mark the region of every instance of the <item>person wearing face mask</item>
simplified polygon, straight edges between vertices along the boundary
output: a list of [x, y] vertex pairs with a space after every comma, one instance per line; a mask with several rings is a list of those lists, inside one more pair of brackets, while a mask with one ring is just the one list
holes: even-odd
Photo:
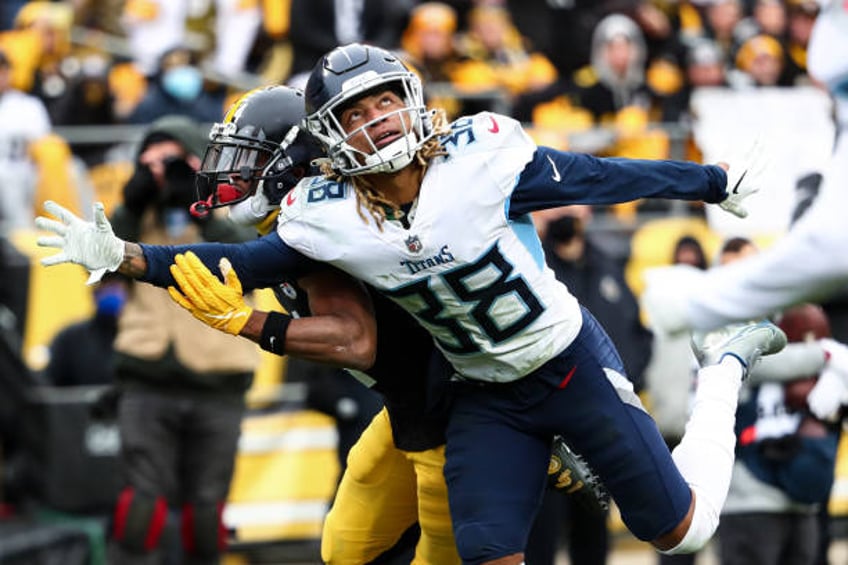
[[[653, 334], [641, 324], [636, 298], [625, 281], [623, 265], [592, 240], [591, 234], [587, 229], [592, 217], [592, 208], [587, 205], [575, 205], [538, 212], [535, 217], [547, 264], [577, 299], [591, 310], [607, 330], [623, 361], [636, 392], [642, 388], [642, 375], [650, 359]], [[599, 565], [606, 563], [610, 542], [606, 523], [607, 513], [576, 504], [572, 498], [552, 496], [547, 493], [531, 531], [526, 552], [526, 562], [542, 565], [554, 565], [561, 538], [565, 540], [569, 561], [575, 565]]]
[[623, 263], [619, 261], [594, 240], [589, 228], [592, 218], [592, 208], [587, 205], [577, 205], [547, 211], [548, 223], [542, 236], [547, 262], [557, 276], [582, 303], [586, 305], [603, 324], [618, 349], [629, 377], [637, 390], [641, 389], [643, 373], [650, 359], [652, 334], [640, 321], [638, 304], [632, 291], [625, 280]]
[[49, 362], [45, 370], [45, 377], [48, 384], [56, 386], [109, 385], [115, 380], [112, 361], [114, 356], [113, 342], [117, 331], [119, 317], [130, 291], [130, 279], [117, 273], [108, 273], [93, 290], [95, 309], [94, 313], [90, 318], [70, 325], [62, 329], [51, 341]]
[[187, 47], [177, 46], [167, 51], [161, 56], [157, 71], [150, 79], [148, 89], [143, 99], [126, 119], [127, 123], [146, 124], [166, 115], [175, 114], [187, 116], [200, 122], [209, 123], [217, 121], [223, 112], [226, 94], [222, 88], [212, 89], [208, 87], [194, 55]]

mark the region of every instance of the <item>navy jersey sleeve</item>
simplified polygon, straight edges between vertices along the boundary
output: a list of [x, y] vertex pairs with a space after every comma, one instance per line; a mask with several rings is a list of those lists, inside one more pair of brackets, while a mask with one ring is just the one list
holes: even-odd
[[661, 198], [718, 203], [725, 199], [727, 178], [724, 170], [717, 166], [670, 160], [646, 160], [619, 158], [600, 158], [589, 155], [559, 151], [540, 145], [520, 175], [511, 197], [509, 214], [512, 218], [536, 210], [572, 204], [608, 205], [644, 198]]
[[162, 287], [175, 284], [169, 270], [176, 254], [193, 251], [213, 273], [220, 276], [218, 265], [220, 259], [225, 257], [230, 261], [239, 277], [245, 291], [272, 286], [288, 280], [298, 278], [316, 270], [328, 267], [303, 255], [284, 243], [275, 232], [261, 238], [242, 243], [202, 243], [173, 246], [141, 244], [147, 263], [147, 271], [141, 280]]

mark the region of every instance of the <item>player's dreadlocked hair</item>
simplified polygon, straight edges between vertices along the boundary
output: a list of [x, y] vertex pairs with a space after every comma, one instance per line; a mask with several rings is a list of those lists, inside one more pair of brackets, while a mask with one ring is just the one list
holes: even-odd
[[[374, 189], [372, 184], [362, 176], [354, 176], [349, 178], [356, 192], [359, 216], [367, 222], [366, 213], [371, 215], [381, 231], [390, 210], [393, 217], [398, 217], [400, 213], [399, 207], [383, 197]], [[433, 158], [447, 154], [438, 138], [450, 132], [450, 127], [444, 110], [436, 109], [432, 117], [432, 124], [434, 135], [420, 147], [415, 157], [418, 163], [426, 167]], [[343, 177], [332, 169], [330, 159], [321, 160], [320, 170], [326, 178], [335, 181], [340, 181]]]

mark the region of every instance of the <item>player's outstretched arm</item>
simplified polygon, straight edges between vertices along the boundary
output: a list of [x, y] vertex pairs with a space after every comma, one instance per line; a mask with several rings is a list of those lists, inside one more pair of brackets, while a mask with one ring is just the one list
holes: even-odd
[[717, 204], [726, 211], [740, 217], [748, 215], [747, 199], [761, 188], [762, 174], [767, 158], [760, 145], [756, 145], [744, 154], [727, 162], [720, 162], [714, 165], [703, 165], [680, 161], [615, 158], [600, 158], [588, 155], [558, 151], [540, 146], [523, 170], [510, 198], [510, 216], [514, 217], [542, 209], [574, 204], [608, 205], [632, 201], [642, 198], [658, 198], [705, 202]]
[[302, 318], [295, 318], [279, 312], [268, 312], [256, 310], [246, 303], [239, 278], [227, 259], [222, 259], [219, 268], [224, 278], [222, 283], [193, 252], [176, 255], [175, 262], [170, 269], [177, 286], [168, 287], [171, 298], [205, 324], [225, 332], [250, 339], [271, 353], [292, 355], [315, 361], [352, 369], [367, 370], [373, 365], [376, 353], [376, 327], [370, 302], [364, 289], [345, 275], [335, 271], [317, 273], [301, 279], [301, 286], [315, 299], [309, 301], [313, 316]]
[[103, 204], [98, 202], [93, 205], [94, 222], [87, 222], [53, 201], [45, 201], [44, 210], [57, 219], [41, 216], [36, 218], [35, 223], [38, 228], [53, 233], [53, 235], [39, 237], [37, 241], [38, 246], [57, 248], [59, 252], [41, 260], [42, 265], [49, 266], [68, 263], [80, 264], [90, 272], [88, 284], [97, 283], [106, 272], [116, 271], [134, 278], [139, 278], [145, 274], [147, 266], [141, 247], [137, 244], [123, 241], [115, 235], [111, 225], [106, 217]]

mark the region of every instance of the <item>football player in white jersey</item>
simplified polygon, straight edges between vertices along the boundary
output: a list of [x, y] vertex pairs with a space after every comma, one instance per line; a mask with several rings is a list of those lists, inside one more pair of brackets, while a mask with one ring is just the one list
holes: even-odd
[[655, 330], [671, 333], [688, 329], [708, 330], [736, 320], [743, 320], [770, 314], [791, 305], [810, 300], [816, 301], [844, 287], [848, 282], [848, 234], [844, 217], [848, 180], [848, 140], [845, 135], [848, 124], [848, 3], [835, 1], [820, 1], [822, 9], [815, 22], [808, 51], [808, 68], [811, 76], [826, 86], [833, 98], [838, 136], [832, 157], [823, 174], [823, 181], [815, 201], [788, 233], [771, 247], [750, 260], [699, 273], [683, 268], [662, 268], [646, 273], [647, 286], [643, 302]]
[[[386, 297], [369, 290], [378, 329], [376, 355], [373, 365], [358, 376], [384, 397], [384, 408], [365, 430], [347, 457], [347, 464], [322, 531], [322, 559], [329, 564], [369, 563], [389, 549], [401, 535], [418, 521], [421, 530], [415, 549], [415, 562], [447, 565], [460, 562], [452, 532], [443, 472], [445, 431], [450, 400], [447, 384], [450, 368], [423, 327]], [[297, 126], [306, 115], [302, 91], [284, 86], [269, 86], [250, 91], [234, 103], [220, 124], [215, 124], [199, 175], [198, 191], [203, 198], [192, 206], [193, 215], [203, 217], [214, 208], [227, 207], [231, 221], [254, 226], [261, 235], [273, 230], [282, 199], [310, 169], [310, 161], [321, 154], [317, 144]], [[348, 348], [347, 341], [331, 339], [343, 335], [352, 343], [357, 334], [334, 315], [350, 310], [357, 317], [365, 311], [357, 303], [357, 293], [346, 276], [332, 269], [312, 276], [285, 282], [272, 290], [287, 313], [295, 317], [310, 316], [333, 347]], [[558, 441], [555, 447], [560, 456], [559, 471], [550, 483], [586, 504], [598, 505], [591, 474]], [[203, 287], [210, 294], [222, 285], [210, 272]], [[289, 346], [286, 353], [296, 356], [303, 352]], [[221, 288], [217, 298], [224, 298], [228, 289]], [[571, 480], [555, 481], [562, 476]], [[340, 328], [330, 332], [330, 325]]]
[[742, 200], [755, 189], [755, 178], [744, 171], [682, 162], [602, 159], [535, 146], [515, 120], [487, 112], [448, 123], [425, 108], [420, 82], [396, 57], [381, 49], [354, 44], [334, 49], [318, 63], [307, 84], [307, 129], [322, 141], [328, 154], [327, 177], [303, 180], [283, 201], [276, 233], [239, 245], [152, 246], [127, 243], [115, 238], [102, 212], [89, 224], [49, 202], [45, 207], [61, 221], [39, 218], [38, 225], [56, 234], [39, 242], [62, 251], [41, 261], [46, 265], [75, 262], [98, 274], [113, 269], [160, 286], [196, 284], [190, 251], [214, 269], [225, 256], [224, 283], [232, 291], [227, 300], [189, 301], [174, 288], [171, 292], [208, 325], [254, 340], [270, 351], [282, 352], [294, 322], [254, 310], [238, 299], [242, 289], [268, 286], [284, 275], [297, 276], [327, 262], [374, 286], [406, 309], [425, 327], [456, 370], [453, 407], [448, 428], [445, 470], [457, 547], [464, 563], [518, 564], [544, 486], [552, 436], [559, 433], [588, 460], [618, 504], [624, 522], [635, 535], [670, 553], [691, 552], [703, 546], [714, 532], [729, 480], [734, 448], [733, 419], [739, 385], [751, 362], [784, 346], [786, 337], [770, 323], [753, 324], [725, 335], [708, 351], [686, 435], [672, 455], [632, 389], [611, 340], [546, 266], [529, 214], [533, 210], [576, 203], [605, 204], [649, 197], [705, 200], [743, 216]]

